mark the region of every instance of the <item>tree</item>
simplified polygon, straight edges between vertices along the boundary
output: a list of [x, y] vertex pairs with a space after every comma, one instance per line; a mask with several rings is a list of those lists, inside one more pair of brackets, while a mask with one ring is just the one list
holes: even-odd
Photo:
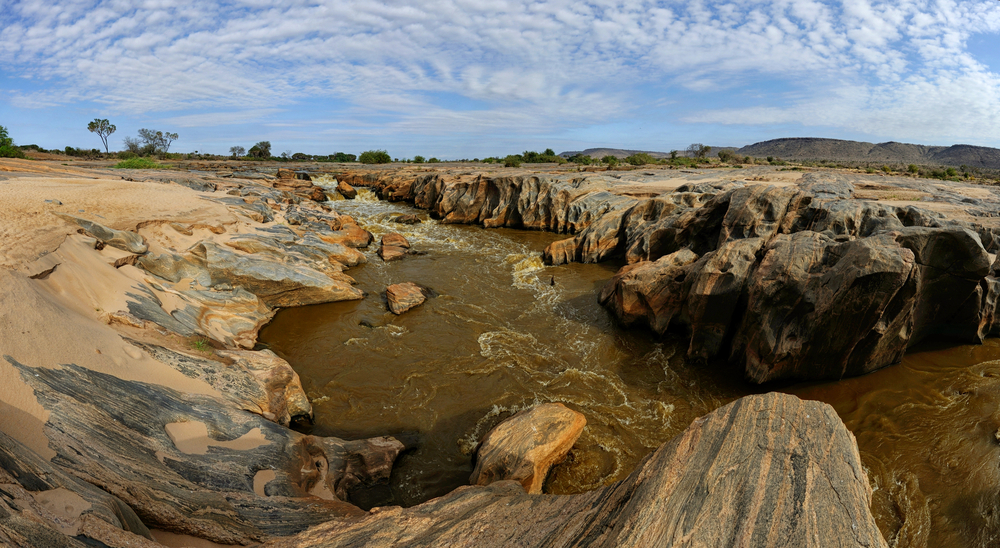
[[694, 143], [687, 148], [687, 152], [693, 157], [701, 158], [705, 158], [710, 151], [711, 151], [711, 147], [700, 143]]
[[100, 137], [105, 147], [107, 153], [109, 154], [108, 137], [116, 131], [116, 126], [110, 123], [108, 119], [96, 119], [88, 124], [87, 128], [90, 132], [95, 133]]
[[331, 156], [332, 161], [341, 163], [348, 162], [355, 162], [357, 159], [356, 155], [341, 152], [337, 152]]
[[142, 145], [142, 153], [167, 153], [173, 141], [179, 138], [178, 134], [174, 133], [152, 130], [143, 128], [138, 131], [139, 139]]
[[552, 148], [548, 148], [544, 151], [543, 155], [548, 156], [555, 156], [555, 153]]
[[615, 156], [611, 155], [607, 155], [601, 158], [601, 162], [606, 164], [611, 167], [618, 165], [619, 159]]
[[265, 159], [270, 158], [271, 154], [270, 150], [272, 144], [268, 141], [261, 141], [252, 146], [248, 153], [249, 156], [260, 159]]
[[392, 160], [391, 156], [384, 150], [378, 149], [380, 150], [370, 150], [362, 153], [359, 158], [359, 162], [366, 164], [383, 164], [390, 163]]
[[413, 163], [415, 163], [419, 164], [424, 163], [425, 159], [424, 157], [420, 155], [416, 155], [413, 159]]
[[19, 148], [14, 146], [13, 140], [9, 135], [7, 128], [0, 126], [0, 157], [9, 158], [24, 158], [26, 157], [23, 151]]
[[230, 152], [235, 160], [236, 159], [246, 154], [244, 147], [240, 146], [234, 146], [230, 148]]
[[0, 126], [0, 147], [9, 147], [13, 146], [13, 140], [9, 137], [8, 129], [3, 126]]

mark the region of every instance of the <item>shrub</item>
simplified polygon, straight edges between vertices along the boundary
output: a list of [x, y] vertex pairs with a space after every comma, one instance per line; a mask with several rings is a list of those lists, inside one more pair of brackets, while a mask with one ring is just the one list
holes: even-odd
[[915, 174], [919, 173], [919, 168], [918, 166], [914, 164], [910, 164], [908, 167], [908, 171], [913, 174]]
[[519, 155], [509, 155], [504, 158], [504, 167], [512, 167], [516, 168], [521, 166], [523, 158]]
[[590, 156], [581, 154], [577, 154], [570, 157], [567, 161], [580, 165], [590, 165], [596, 162], [596, 160]]
[[734, 164], [738, 164], [742, 158], [738, 157], [733, 151], [727, 150], [723, 150], [718, 152], [717, 156], [718, 156], [721, 162], [725, 163]]
[[439, 159], [435, 157], [431, 157], [431, 158], [427, 160], [427, 163], [440, 163], [440, 161]]
[[946, 175], [949, 177], [953, 177], [957, 176], [957, 171], [954, 167], [950, 167], [945, 170]]
[[0, 157], [5, 158], [18, 158], [25, 159], [26, 157], [22, 150], [13, 146], [5, 145], [0, 147]]
[[601, 162], [608, 165], [610, 167], [616, 166], [619, 162], [618, 158], [612, 155], [607, 155], [601, 158]]
[[415, 163], [420, 164], [425, 162], [425, 158], [422, 156], [418, 155], [413, 157], [413, 163]]
[[699, 143], [690, 144], [687, 150], [690, 156], [701, 158], [705, 158], [710, 151], [712, 147]]
[[359, 161], [364, 164], [383, 164], [390, 163], [392, 160], [390, 155], [384, 150], [378, 149], [380, 150], [368, 150], [360, 154]]
[[646, 153], [637, 153], [624, 158], [625, 162], [635, 166], [645, 165], [650, 164], [654, 164], [658, 163], [656, 159]]
[[152, 160], [145, 158], [137, 158], [132, 158], [121, 161], [112, 167], [122, 169], [162, 169], [164, 166]]
[[340, 163], [351, 162], [357, 161], [357, 157], [353, 154], [349, 154], [341, 152], [337, 152], [330, 157], [332, 161]]
[[262, 141], [255, 144], [247, 153], [248, 156], [257, 159], [268, 159], [270, 156], [271, 143], [268, 141]]

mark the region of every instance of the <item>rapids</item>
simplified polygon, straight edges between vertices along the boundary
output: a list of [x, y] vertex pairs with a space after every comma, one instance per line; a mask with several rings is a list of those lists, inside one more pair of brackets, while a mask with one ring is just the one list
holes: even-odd
[[[723, 364], [688, 364], [682, 337], [657, 338], [650, 331], [621, 329], [597, 302], [596, 293], [622, 264], [571, 264], [546, 268], [540, 258], [546, 244], [566, 236], [547, 233], [443, 224], [407, 204], [378, 201], [368, 189], [359, 189], [358, 199], [331, 202], [339, 213], [352, 216], [377, 239], [366, 252], [369, 263], [348, 270], [368, 296], [362, 300], [281, 310], [260, 335], [260, 342], [286, 359], [298, 371], [317, 415], [311, 433], [351, 438], [394, 434], [416, 446], [399, 459], [391, 479], [392, 503], [409, 506], [443, 494], [468, 482], [475, 443], [496, 423], [517, 410], [542, 402], [561, 402], [585, 415], [589, 424], [566, 462], [554, 468], [545, 490], [557, 494], [582, 492], [626, 477], [649, 452], [685, 429], [693, 419], [746, 394], [778, 390], [831, 403], [856, 437], [874, 490], [873, 513], [891, 546], [994, 546], [1000, 522], [997, 488], [1000, 477], [1000, 360], [1000, 340], [980, 346], [925, 346], [908, 354], [902, 363], [865, 376], [832, 383], [753, 386]], [[432, 288], [437, 296], [397, 318], [386, 310], [384, 291], [389, 284], [410, 281]], [[378, 239], [387, 232], [400, 232], [420, 254], [385, 264], [376, 254]], [[424, 222], [405, 226], [391, 221], [396, 215], [416, 213]]]

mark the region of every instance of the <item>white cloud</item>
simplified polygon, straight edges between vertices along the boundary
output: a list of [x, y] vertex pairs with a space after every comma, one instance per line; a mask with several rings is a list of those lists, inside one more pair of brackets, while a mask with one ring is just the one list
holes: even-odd
[[[360, 125], [372, 116], [389, 117], [384, 127], [411, 133], [537, 131], [610, 120], [644, 108], [637, 100], [666, 105], [679, 92], [699, 94], [727, 88], [735, 92], [753, 80], [773, 89], [789, 83], [796, 91], [795, 98], [776, 93], [745, 109], [705, 110], [687, 121], [768, 125], [776, 122], [832, 126], [877, 135], [919, 135], [994, 140], [1000, 93], [997, 76], [964, 47], [972, 33], [1000, 33], [1000, 10], [996, 1], [908, 0], [898, 1], [846, 0], [837, 4], [811, 0], [754, 0], [736, 3], [633, 0], [552, 1], [504, 0], [290, 0], [282, 3], [248, 0], [220, 4], [191, 0], [13, 0], [0, 13], [0, 66], [5, 74], [32, 80], [8, 99], [16, 107], [27, 108], [94, 100], [113, 112], [136, 115], [197, 110], [220, 111], [211, 119], [187, 113], [167, 119], [179, 126], [242, 123], [263, 109], [287, 109], [302, 101], [333, 101], [347, 106], [348, 120]], [[434, 102], [437, 94], [457, 94], [489, 105], [480, 110], [448, 109]]]

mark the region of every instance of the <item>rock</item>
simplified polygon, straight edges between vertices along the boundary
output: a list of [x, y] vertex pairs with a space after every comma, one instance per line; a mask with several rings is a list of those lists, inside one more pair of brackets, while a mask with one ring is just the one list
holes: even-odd
[[394, 217], [392, 221], [395, 223], [410, 225], [421, 223], [420, 218], [413, 214], [406, 214]]
[[[30, 367], [7, 356], [7, 360], [34, 391], [48, 418], [43, 428], [60, 469], [122, 500], [150, 528], [164, 529], [225, 544], [248, 544], [293, 534], [320, 523], [349, 516], [361, 517], [365, 513], [349, 503], [352, 492], [387, 483], [392, 464], [404, 445], [388, 437], [351, 441], [302, 435], [257, 415], [235, 408], [229, 401], [213, 396], [179, 392], [158, 385], [122, 379], [70, 364]], [[14, 459], [24, 461], [23, 450]]]
[[288, 363], [269, 350], [253, 351], [215, 351], [218, 355], [229, 360], [230, 364], [177, 352], [155, 345], [147, 344], [126, 338], [127, 342], [148, 353], [155, 359], [172, 367], [187, 376], [205, 381], [241, 408], [287, 427], [297, 418], [312, 418], [313, 410], [297, 374]]
[[142, 236], [137, 233], [112, 229], [98, 223], [68, 214], [54, 212], [54, 214], [65, 220], [76, 224], [82, 228], [85, 233], [113, 247], [136, 254], [145, 254], [148, 250], [148, 246]]
[[399, 315], [425, 302], [429, 291], [415, 283], [406, 282], [388, 286], [386, 290], [387, 301], [389, 310], [394, 314]]
[[350, 185], [342, 181], [338, 181], [336, 188], [337, 192], [341, 194], [344, 198], [349, 199], [355, 199], [357, 195], [357, 190]]
[[337, 243], [354, 248], [367, 248], [374, 239], [373, 235], [352, 222], [348, 223], [344, 222], [341, 229], [322, 234], [317, 234], [318, 237], [324, 241], [332, 243]]
[[558, 403], [540, 404], [517, 413], [493, 428], [478, 447], [476, 455], [476, 465], [470, 479], [471, 485], [488, 485], [496, 481], [513, 480], [520, 482], [527, 493], [540, 494], [549, 471], [553, 465], [562, 462], [582, 432], [587, 421], [583, 415]]
[[475, 547], [512, 546], [581, 547], [662, 546], [887, 547], [870, 512], [872, 492], [853, 437], [829, 405], [780, 393], [744, 397], [694, 421], [689, 428], [645, 459], [627, 479], [594, 491], [576, 495], [529, 495], [514, 481], [501, 481], [485, 487], [469, 486], [411, 508], [382, 508], [363, 517], [333, 520], [291, 537], [266, 542], [266, 548], [293, 548], [341, 546], [376, 547], [397, 545]]
[[211, 241], [201, 241], [183, 255], [165, 254], [154, 256], [144, 256], [138, 263], [147, 271], [174, 282], [190, 277], [207, 287], [223, 283], [241, 287], [260, 298], [266, 305], [282, 307], [346, 300], [355, 300], [363, 297], [363, 291], [352, 287], [350, 278], [341, 274], [339, 279], [310, 268], [236, 253]]
[[397, 233], [388, 233], [382, 236], [381, 241], [381, 246], [393, 246], [405, 248], [410, 248], [409, 242], [401, 235]]
[[378, 253], [381, 258], [386, 262], [403, 258], [407, 254], [408, 250], [405, 248], [397, 246], [388, 246], [384, 245], [379, 248]]
[[56, 199], [47, 199], [43, 201], [46, 203], [50, 203], [56, 205], [62, 205], [64, 204], [60, 201]]

